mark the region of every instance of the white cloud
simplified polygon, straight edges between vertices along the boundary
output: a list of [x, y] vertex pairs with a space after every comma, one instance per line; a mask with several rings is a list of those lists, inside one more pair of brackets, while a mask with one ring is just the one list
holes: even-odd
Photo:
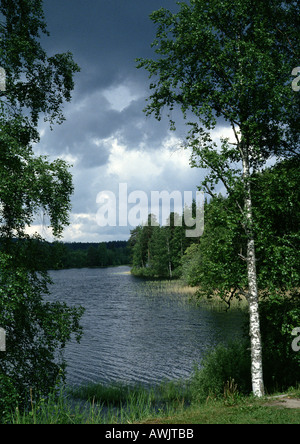
[[[190, 171], [189, 160], [189, 152], [180, 148], [180, 140], [172, 135], [162, 141], [162, 146], [160, 150], [142, 149], [129, 149], [120, 143], [115, 136], [106, 142], [111, 144], [111, 151], [108, 162], [107, 169], [107, 174], [117, 179], [121, 182], [128, 182], [135, 186], [135, 189], [140, 189], [138, 188], [145, 185], [148, 189], [156, 187], [158, 182], [164, 182], [164, 176], [167, 176], [169, 171], [175, 170], [177, 177], [184, 176]], [[172, 181], [174, 187], [176, 181]]]
[[107, 172], [109, 175], [117, 177], [122, 182], [131, 182], [142, 183], [162, 173], [163, 169], [162, 164], [158, 164], [157, 159], [157, 153], [153, 153], [144, 151], [132, 150], [127, 150], [126, 146], [119, 144], [117, 139], [113, 139], [111, 152], [108, 163]]
[[142, 96], [136, 92], [133, 92], [132, 88], [126, 85], [119, 85], [110, 88], [103, 92], [103, 96], [107, 99], [112, 109], [116, 111], [121, 112], [128, 107], [129, 107], [132, 102], [140, 98]]

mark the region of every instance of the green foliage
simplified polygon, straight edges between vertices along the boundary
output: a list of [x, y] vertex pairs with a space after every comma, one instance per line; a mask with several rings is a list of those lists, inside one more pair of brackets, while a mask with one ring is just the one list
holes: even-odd
[[[177, 398], [178, 401], [160, 404], [160, 398], [156, 390], [154, 404], [151, 390], [146, 397], [142, 395], [129, 399], [124, 407], [104, 407], [96, 403], [82, 405], [82, 401], [77, 403], [70, 399], [62, 392], [58, 398], [51, 396], [47, 399], [42, 399], [37, 403], [32, 404], [31, 411], [21, 413], [18, 409], [8, 423], [19, 424], [128, 424], [136, 423], [143, 424], [234, 424], [299, 424], [299, 414], [297, 409], [276, 408], [266, 405], [266, 400], [259, 401], [249, 397], [242, 397], [233, 392], [229, 385], [230, 396], [224, 399], [184, 406], [186, 395], [183, 388], [183, 398]], [[178, 388], [180, 393], [180, 384], [173, 383], [174, 388]]]
[[[300, 355], [291, 348], [293, 339], [292, 332], [294, 328], [300, 325], [300, 301], [299, 292], [295, 291], [287, 297], [283, 294], [270, 294], [267, 290], [265, 296], [260, 302], [260, 314], [263, 351], [263, 364], [264, 380], [266, 388], [269, 393], [286, 390], [290, 387], [296, 387], [299, 383]], [[225, 394], [228, 402], [230, 402], [232, 390], [234, 395], [242, 394], [247, 396], [251, 391], [250, 356], [249, 340], [242, 338], [237, 342], [233, 342], [226, 345], [221, 344], [206, 354], [202, 360], [200, 367], [195, 368], [191, 381], [191, 390], [194, 401], [202, 402], [208, 399], [223, 398]], [[249, 330], [248, 321], [245, 325], [245, 332]]]
[[209, 398], [214, 399], [219, 398], [223, 398], [224, 394], [224, 388], [228, 387], [227, 394], [228, 395], [230, 385], [235, 387], [235, 391], [245, 395], [251, 392], [250, 354], [248, 341], [241, 341], [231, 343], [227, 345], [219, 345], [213, 350], [208, 352], [202, 361], [200, 368], [195, 368], [191, 381], [191, 388], [195, 402], [201, 402], [205, 401]]
[[64, 375], [64, 362], [61, 352], [74, 333], [78, 341], [82, 332], [79, 323], [83, 312], [82, 308], [70, 308], [63, 304], [44, 303], [43, 295], [47, 293], [50, 282], [46, 272], [47, 264], [43, 255], [43, 246], [38, 236], [29, 237], [25, 229], [33, 223], [37, 214], [42, 210], [45, 221], [52, 229], [54, 236], [60, 237], [64, 227], [69, 223], [70, 197], [73, 191], [72, 177], [65, 162], [59, 159], [51, 162], [44, 156], [35, 156], [32, 145], [39, 141], [38, 122], [42, 116], [52, 124], [63, 122], [62, 103], [71, 99], [71, 93], [74, 87], [74, 74], [79, 70], [70, 53], [47, 56], [40, 43], [40, 34], [47, 34], [41, 0], [0, 0], [0, 65], [6, 72], [6, 90], [0, 92], [0, 283], [0, 326], [6, 330], [6, 352], [0, 353], [0, 378], [3, 383], [1, 401], [1, 416], [17, 401], [25, 406], [29, 398], [29, 389], [34, 396], [46, 394], [57, 382], [60, 375]]
[[245, 251], [246, 241], [245, 236], [239, 223], [239, 214], [233, 212], [227, 199], [219, 196], [206, 205], [205, 220], [205, 227], [203, 235], [198, 246], [198, 254], [201, 259], [198, 266], [198, 279], [194, 278], [194, 283], [200, 285], [202, 294], [209, 296], [213, 296], [216, 290], [223, 299], [231, 290], [243, 289], [247, 282], [247, 272], [245, 262], [241, 260], [238, 254]]
[[187, 248], [182, 259], [182, 278], [188, 285], [193, 286], [197, 286], [199, 283], [199, 274], [200, 276], [202, 262], [200, 250], [198, 244], [193, 244]]
[[298, 156], [289, 160], [279, 163], [273, 167], [265, 170], [262, 174], [256, 174], [253, 178], [253, 194], [255, 198], [254, 214], [255, 218], [255, 229], [257, 241], [258, 275], [260, 288], [273, 288], [290, 289], [300, 286], [300, 258], [299, 254], [300, 246], [300, 236], [299, 232], [300, 220], [300, 161]]
[[64, 376], [65, 362], [62, 352], [66, 344], [74, 334], [78, 342], [82, 332], [79, 322], [83, 312], [83, 308], [69, 307], [63, 303], [45, 303], [42, 296], [47, 293], [50, 280], [45, 272], [36, 273], [23, 264], [23, 255], [19, 263], [15, 262], [15, 257], [0, 253], [1, 264], [0, 285], [0, 324], [6, 329], [6, 352], [0, 354], [0, 377], [13, 382], [13, 392], [1, 401], [7, 404], [14, 392], [18, 394], [19, 405], [25, 405], [31, 388], [35, 396], [46, 395], [51, 388], [55, 387], [60, 378]]
[[300, 383], [300, 353], [293, 350], [292, 345], [293, 338], [292, 333], [293, 329], [300, 326], [300, 296], [299, 291], [295, 291], [288, 297], [281, 294], [268, 294], [260, 303], [260, 311], [261, 317], [264, 365], [265, 380], [266, 386], [270, 391], [279, 390], [286, 390], [288, 387], [295, 386]]
[[[254, 205], [253, 212], [256, 238], [258, 287], [261, 291], [275, 289], [287, 291], [298, 287], [300, 278], [299, 247], [300, 200], [299, 191], [300, 187], [299, 160], [295, 158], [280, 163], [259, 173], [252, 175]], [[186, 252], [182, 260], [183, 266], [183, 276], [187, 283], [201, 286], [201, 292], [208, 296], [212, 296], [216, 291], [223, 297], [228, 296], [232, 290], [237, 289], [235, 295], [242, 294], [247, 284], [245, 255], [246, 257], [246, 236], [240, 221], [240, 214], [233, 204], [231, 200], [243, 201], [238, 183], [232, 196], [224, 198], [220, 196], [212, 199], [205, 207], [205, 229], [199, 243], [191, 246]]]
[[7, 421], [8, 422], [10, 418], [12, 413], [20, 401], [20, 397], [13, 381], [8, 377], [0, 373], [0, 424]]
[[174, 213], [170, 213], [169, 220], [166, 226], [162, 226], [150, 224], [151, 216], [149, 214], [149, 224], [144, 226], [140, 226], [131, 231], [131, 236], [129, 243], [132, 249], [133, 258], [132, 261], [132, 273], [137, 276], [152, 278], [177, 278], [181, 276], [181, 262], [184, 252], [188, 246], [195, 242], [195, 239], [185, 237], [186, 228], [182, 222], [182, 226], [176, 226]]
[[115, 241], [98, 243], [64, 243], [56, 241], [51, 244], [45, 242], [40, 244], [39, 248], [47, 265], [47, 269], [63, 269], [74, 268], [97, 267], [103, 267], [123, 265], [128, 265], [131, 261], [131, 253], [127, 243], [127, 241]]
[[7, 88], [4, 94], [5, 100], [1, 101], [1, 110], [5, 115], [5, 121], [9, 115], [13, 119], [17, 118], [22, 121], [23, 145], [27, 145], [32, 138], [39, 139], [36, 127], [41, 113], [52, 124], [56, 122], [61, 123], [64, 119], [62, 108], [63, 102], [71, 100], [71, 92], [74, 88], [73, 74], [79, 71], [79, 66], [74, 62], [71, 53], [58, 54], [48, 57], [40, 43], [40, 38], [42, 34], [48, 35], [43, 10], [43, 0], [1, 0], [0, 6], [1, 18], [0, 35], [1, 41], [0, 66], [5, 69]]
[[0, 216], [1, 224], [0, 231], [0, 235], [6, 237], [24, 237], [24, 231], [27, 225], [32, 225], [35, 216], [41, 208], [49, 217], [49, 223], [55, 236], [60, 236], [64, 226], [68, 224], [68, 213], [71, 207], [70, 202], [70, 196], [73, 192], [72, 177], [68, 170], [68, 165], [60, 159], [51, 163], [44, 157], [35, 157], [30, 147], [19, 145], [17, 141], [6, 141], [6, 129], [2, 127], [0, 141], [1, 145], [0, 168], [1, 205]]
[[[250, 0], [224, 0], [221, 5], [218, 0], [194, 0], [187, 3], [180, 3], [179, 13], [173, 13], [163, 8], [152, 13], [151, 18], [156, 27], [156, 38], [152, 45], [156, 54], [153, 59], [140, 59], [138, 67], [147, 69], [152, 79], [150, 87], [152, 92], [146, 111], [160, 120], [164, 106], [171, 110], [178, 104], [186, 118], [189, 110], [197, 119], [199, 124], [192, 120], [193, 130], [197, 132], [196, 144], [201, 148], [198, 153], [207, 166], [219, 164], [228, 180], [233, 176], [229, 171], [225, 172], [224, 165], [229, 159], [234, 162], [240, 159], [240, 151], [230, 144], [224, 144], [222, 151], [218, 153], [209, 147], [215, 146], [208, 132], [217, 125], [217, 118], [221, 116], [228, 122], [240, 129], [243, 142], [251, 145], [252, 162], [259, 163], [271, 152], [287, 154], [287, 149], [293, 151], [299, 142], [299, 95], [295, 94], [291, 87], [291, 70], [298, 65], [299, 41], [297, 30], [299, 26], [299, 16], [296, 2], [269, 0], [255, 4]], [[220, 168], [216, 177], [210, 179], [220, 179]], [[174, 129], [175, 122], [171, 121], [171, 125]]]

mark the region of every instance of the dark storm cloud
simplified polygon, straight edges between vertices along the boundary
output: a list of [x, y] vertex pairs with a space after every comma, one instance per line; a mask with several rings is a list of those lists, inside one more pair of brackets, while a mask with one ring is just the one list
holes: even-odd
[[[168, 130], [168, 123], [159, 123], [152, 119], [147, 119], [143, 113], [146, 98], [149, 92], [149, 80], [146, 72], [136, 69], [135, 58], [154, 55], [150, 46], [155, 34], [155, 29], [149, 18], [149, 14], [160, 7], [177, 8], [175, 0], [108, 0], [44, 0], [44, 9], [50, 37], [43, 38], [43, 44], [50, 53], [72, 51], [75, 61], [81, 66], [81, 72], [75, 76], [75, 89], [71, 105], [65, 106], [66, 121], [62, 127], [56, 127], [54, 132], [46, 137], [49, 152], [63, 153], [66, 149], [79, 156], [84, 145], [87, 151], [92, 139], [105, 139], [117, 131], [123, 142], [129, 147], [136, 147], [146, 139], [152, 139], [151, 148], [159, 148], [159, 138], [164, 136]], [[139, 97], [121, 112], [111, 108], [103, 95], [104, 91], [124, 83], [131, 84], [131, 90], [139, 90]], [[99, 160], [107, 158], [104, 153], [97, 156]]]
[[[96, 196], [102, 190], [117, 190], [119, 182], [127, 181], [129, 190], [141, 189], [148, 193], [153, 189], [184, 190], [195, 190], [199, 182], [197, 172], [190, 170], [187, 161], [179, 156], [175, 163], [163, 149], [174, 136], [170, 131], [167, 117], [159, 122], [143, 113], [149, 93], [149, 81], [147, 72], [136, 69], [135, 59], [140, 57], [151, 58], [154, 54], [151, 44], [155, 37], [155, 27], [149, 18], [150, 13], [162, 7], [175, 11], [177, 10], [176, 0], [44, 0], [44, 10], [50, 37], [43, 37], [42, 44], [49, 55], [62, 52], [71, 51], [75, 61], [81, 66], [81, 72], [76, 75], [72, 102], [65, 105], [64, 112], [66, 119], [63, 125], [54, 127], [54, 132], [41, 122], [41, 140], [36, 152], [64, 158], [74, 165], [72, 171], [75, 188], [73, 199], [72, 224], [66, 231], [65, 240], [92, 241], [123, 239], [129, 236], [130, 228], [108, 227], [104, 229], [96, 225], [95, 216], [97, 211]], [[181, 122], [175, 135], [175, 145], [185, 138], [186, 130]], [[180, 116], [174, 111], [174, 119]]]
[[75, 100], [66, 109], [67, 120], [60, 126], [51, 131], [46, 127], [41, 140], [41, 147], [49, 154], [64, 154], [69, 153], [78, 158], [82, 162], [81, 167], [96, 167], [104, 164], [108, 161], [110, 147], [105, 141], [111, 137], [117, 136], [120, 143], [126, 145], [128, 150], [135, 149], [139, 149], [147, 144], [147, 149], [151, 150], [160, 149], [162, 139], [168, 135], [168, 122], [161, 123], [145, 117], [142, 111], [144, 104], [144, 98], [134, 101], [122, 111], [117, 111], [111, 108], [107, 101], [101, 93], [95, 93], [81, 100]]
[[154, 26], [148, 17], [151, 12], [163, 6], [174, 10], [178, 8], [175, 0], [44, 0], [44, 8], [51, 37], [47, 43], [48, 47], [55, 52], [69, 50], [73, 53], [76, 60], [82, 67], [83, 73], [86, 72], [89, 83], [85, 83], [83, 77], [78, 81], [82, 90], [89, 87], [94, 88], [100, 86], [104, 87], [120, 81], [125, 77], [135, 75], [135, 58], [151, 56], [153, 52], [150, 45], [154, 38]]

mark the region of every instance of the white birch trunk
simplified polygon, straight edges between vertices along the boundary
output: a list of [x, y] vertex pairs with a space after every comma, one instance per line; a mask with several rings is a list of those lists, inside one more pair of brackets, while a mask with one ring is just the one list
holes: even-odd
[[258, 295], [256, 277], [255, 250], [254, 239], [248, 239], [248, 250], [247, 254], [248, 270], [249, 300], [250, 329], [251, 347], [251, 365], [252, 385], [252, 389], [255, 396], [260, 397], [264, 395], [263, 371], [262, 366], [262, 350], [260, 328], [260, 324], [258, 302]]
[[248, 149], [246, 149], [246, 152], [243, 157], [243, 169], [245, 192], [245, 211], [247, 235], [247, 263], [248, 285], [248, 298], [249, 304], [250, 326], [251, 352], [251, 363], [252, 389], [255, 396], [262, 397], [264, 394], [263, 371], [262, 366], [262, 350], [259, 313], [258, 300], [257, 277], [256, 268], [255, 245], [253, 233], [253, 222], [252, 207], [251, 192]]

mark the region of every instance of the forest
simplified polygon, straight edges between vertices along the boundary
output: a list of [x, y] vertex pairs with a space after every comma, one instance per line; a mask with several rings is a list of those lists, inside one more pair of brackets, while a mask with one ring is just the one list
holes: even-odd
[[[160, 278], [175, 278], [182, 277], [189, 285], [201, 287], [201, 291], [210, 296], [216, 289], [225, 291], [229, 284], [235, 293], [242, 292], [246, 284], [246, 238], [238, 208], [235, 201], [242, 205], [242, 199], [239, 184], [237, 184], [234, 191], [230, 197], [218, 196], [205, 201], [205, 227], [203, 236], [196, 239], [186, 238], [184, 224], [180, 227], [174, 225], [174, 214], [170, 214], [169, 226], [139, 226], [132, 230], [129, 243], [133, 251], [132, 273], [137, 276]], [[300, 257], [299, 259], [300, 237], [298, 229], [300, 220], [300, 187], [299, 158], [278, 163], [274, 166], [252, 175], [251, 179], [253, 197], [256, 203], [254, 210], [255, 226], [257, 242], [257, 268], [260, 288], [297, 288], [299, 284]]]
[[127, 241], [115, 241], [95, 243], [73, 242], [72, 243], [57, 241], [51, 243], [37, 239], [33, 240], [21, 241], [24, 245], [27, 243], [29, 248], [32, 249], [32, 254], [42, 263], [45, 270], [54, 270], [75, 268], [96, 267], [103, 267], [123, 265], [129, 264], [131, 260], [131, 253]]

